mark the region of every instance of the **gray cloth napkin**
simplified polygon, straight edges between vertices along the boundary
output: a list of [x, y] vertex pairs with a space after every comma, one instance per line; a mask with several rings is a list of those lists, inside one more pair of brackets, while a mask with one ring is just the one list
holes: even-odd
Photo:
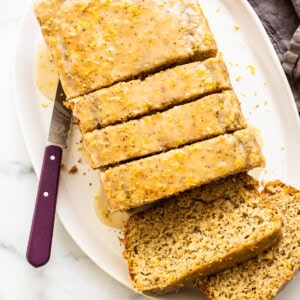
[[300, 112], [300, 0], [248, 0], [253, 7], [260, 18], [272, 42], [281, 62], [286, 74], [293, 92], [299, 112]]

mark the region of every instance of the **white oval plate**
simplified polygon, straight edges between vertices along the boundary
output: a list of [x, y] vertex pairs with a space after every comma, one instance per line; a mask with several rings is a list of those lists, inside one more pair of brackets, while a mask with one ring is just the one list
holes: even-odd
[[[241, 102], [244, 113], [249, 123], [260, 129], [263, 141], [263, 148], [267, 163], [266, 170], [255, 175], [266, 180], [278, 178], [289, 184], [300, 188], [300, 162], [299, 158], [300, 148], [300, 125], [298, 115], [290, 89], [275, 52], [261, 24], [249, 4], [244, 0], [235, 1], [229, 0], [199, 0], [213, 30], [220, 49], [228, 66], [234, 88]], [[68, 168], [76, 163], [80, 170], [77, 174], [71, 175], [66, 172], [62, 172], [60, 182], [57, 208], [57, 212], [66, 229], [83, 251], [100, 267], [117, 280], [130, 288], [126, 264], [122, 256], [122, 248], [118, 239], [119, 232], [105, 226], [98, 220], [94, 211], [93, 198], [98, 193], [99, 185], [96, 172], [91, 170], [86, 162], [78, 164], [76, 159], [83, 154], [77, 149], [80, 136], [75, 128], [70, 137], [68, 150], [64, 152], [63, 162]], [[52, 107], [42, 108], [40, 104], [46, 100], [35, 86], [34, 77], [35, 52], [37, 43], [42, 40], [41, 34], [33, 12], [33, 6], [31, 3], [23, 20], [18, 40], [15, 58], [14, 77], [14, 87], [17, 110], [24, 137], [35, 170], [38, 175], [41, 166], [43, 150], [46, 142]], [[280, 294], [279, 299], [294, 300], [299, 299], [299, 293], [296, 285], [300, 283], [299, 276]], [[182, 292], [155, 299], [201, 299], [199, 292], [192, 289], [186, 289]]]

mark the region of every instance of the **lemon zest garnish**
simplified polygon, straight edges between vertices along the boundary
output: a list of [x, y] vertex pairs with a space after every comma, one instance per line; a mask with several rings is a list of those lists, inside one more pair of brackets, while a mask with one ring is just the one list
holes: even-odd
[[49, 106], [49, 103], [41, 103], [41, 107], [46, 108]]
[[247, 67], [251, 72], [252, 75], [255, 75], [256, 71], [255, 67], [252, 65], [248, 65]]

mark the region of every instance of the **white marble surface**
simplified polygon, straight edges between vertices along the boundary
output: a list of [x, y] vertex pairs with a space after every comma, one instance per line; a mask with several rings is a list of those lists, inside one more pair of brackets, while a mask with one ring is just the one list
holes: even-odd
[[78, 247], [68, 235], [57, 218], [56, 219], [51, 261], [45, 266], [36, 270], [28, 264], [25, 257], [27, 243], [37, 187], [37, 178], [34, 172], [25, 147], [18, 122], [14, 104], [12, 85], [12, 73], [13, 51], [21, 18], [30, 0], [0, 0], [0, 36], [1, 40], [0, 55], [0, 99], [1, 103], [0, 116], [0, 125], [2, 137], [0, 163], [0, 184], [1, 190], [0, 211], [0, 300], [28, 300], [87, 299], [91, 300], [95, 299], [146, 299], [134, 293], [114, 280], [95, 265]]
[[[0, 36], [1, 40], [0, 55], [0, 99], [1, 103], [0, 116], [0, 124], [2, 139], [0, 161], [0, 183], [2, 199], [0, 201], [0, 300], [64, 300], [73, 299], [77, 300], [86, 299], [92, 300], [129, 299], [141, 300], [146, 298], [136, 294], [113, 279], [93, 263], [79, 248], [65, 231], [58, 218], [56, 218], [51, 261], [45, 266], [36, 270], [28, 264], [25, 257], [27, 242], [38, 183], [25, 147], [17, 117], [14, 104], [12, 85], [12, 69], [14, 50], [19, 24], [26, 7], [31, 0], [0, 0]], [[289, 286], [290, 290], [298, 288], [295, 280]], [[284, 297], [284, 292], [278, 298]]]

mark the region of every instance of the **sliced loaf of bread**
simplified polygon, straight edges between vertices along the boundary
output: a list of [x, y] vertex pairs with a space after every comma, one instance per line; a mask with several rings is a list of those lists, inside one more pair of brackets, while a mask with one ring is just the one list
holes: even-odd
[[225, 134], [176, 149], [119, 165], [100, 172], [100, 178], [102, 187], [109, 201], [109, 208], [111, 212], [130, 209], [153, 203], [156, 201], [202, 185], [227, 176], [250, 170], [256, 167], [260, 167], [264, 165], [264, 158], [255, 136], [254, 130], [247, 128], [237, 131], [232, 134]]
[[89, 132], [83, 134], [83, 138], [86, 151], [89, 157], [90, 163], [93, 168], [104, 167], [144, 156], [158, 153], [199, 141], [245, 128], [246, 123], [241, 111], [239, 102], [235, 94], [232, 90], [222, 92], [210, 95], [193, 102], [174, 107], [161, 113], [158, 113], [135, 120]]
[[[194, 190], [193, 192], [185, 193], [164, 201], [146, 211], [137, 213], [130, 218], [124, 228], [124, 256], [128, 264], [131, 281], [134, 289], [145, 294], [161, 294], [179, 289], [187, 280], [193, 280], [199, 276], [208, 276], [251, 258], [264, 251], [277, 242], [281, 235], [281, 220], [276, 211], [256, 205], [260, 200], [260, 196], [257, 190], [255, 181], [245, 174], [241, 174], [214, 182]], [[215, 189], [217, 194], [209, 197], [210, 191], [214, 193]], [[205, 203], [203, 199], [210, 203]]]
[[267, 206], [275, 208], [282, 217], [283, 222], [282, 233], [282, 237], [277, 245], [253, 259], [213, 276], [198, 281], [197, 285], [205, 295], [206, 293], [208, 299], [215, 300], [239, 300], [243, 299], [260, 300], [266, 300], [271, 299], [277, 294], [287, 281], [291, 279], [300, 266], [300, 191], [292, 187], [286, 185], [277, 180], [273, 182], [268, 183], [262, 193], [263, 201]]
[[207, 21], [197, 0], [170, 1], [166, 0], [112, 0], [108, 1], [90, 0], [39, 0], [35, 6], [35, 13], [39, 22], [43, 35], [52, 55], [58, 71], [62, 85], [68, 99], [79, 96], [114, 83], [127, 80], [143, 73], [154, 72], [163, 67], [188, 61], [202, 60], [216, 55], [217, 46]]
[[159, 111], [163, 111], [169, 108], [198, 99], [205, 95], [226, 90], [231, 88], [230, 78], [224, 61], [220, 58], [211, 58], [201, 62], [200, 61], [178, 66], [150, 75], [143, 80], [137, 79], [127, 82], [121, 82], [110, 87], [98, 90], [80, 97], [74, 98], [66, 103], [72, 108], [75, 117], [79, 120], [79, 124], [82, 132], [86, 132], [118, 123], [120, 123]]

